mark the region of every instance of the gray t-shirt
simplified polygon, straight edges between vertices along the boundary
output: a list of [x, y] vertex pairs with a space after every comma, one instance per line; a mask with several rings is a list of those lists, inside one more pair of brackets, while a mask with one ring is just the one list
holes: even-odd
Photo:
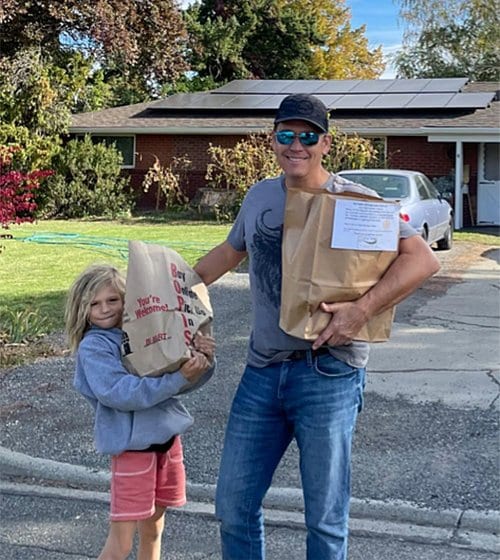
[[[284, 175], [259, 182], [250, 188], [243, 202], [239, 213], [228, 236], [228, 242], [236, 251], [247, 251], [249, 260], [249, 275], [252, 304], [252, 325], [247, 358], [248, 364], [255, 367], [264, 367], [270, 363], [282, 361], [294, 350], [302, 350], [310, 348], [313, 343], [288, 335], [279, 326], [282, 270], [281, 251], [286, 193]], [[337, 358], [355, 367], [365, 367], [368, 359], [369, 349], [368, 342], [354, 341], [346, 346], [330, 347], [330, 352]], [[349, 182], [336, 176], [332, 175], [323, 188], [334, 191], [341, 190], [336, 183], [344, 186]], [[401, 237], [408, 237], [417, 233], [401, 220]]]

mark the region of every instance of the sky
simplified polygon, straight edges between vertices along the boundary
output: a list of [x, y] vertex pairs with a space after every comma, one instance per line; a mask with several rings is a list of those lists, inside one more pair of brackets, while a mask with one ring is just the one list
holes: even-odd
[[[351, 24], [352, 28], [357, 28], [364, 24], [366, 28], [365, 34], [368, 39], [370, 48], [375, 48], [382, 45], [384, 55], [388, 55], [400, 49], [402, 41], [403, 28], [398, 18], [399, 10], [399, 5], [393, 0], [345, 0], [345, 5], [351, 9]], [[394, 69], [387, 66], [385, 71], [381, 78], [390, 78], [395, 77], [395, 73]]]
[[[368, 39], [370, 48], [375, 48], [382, 45], [384, 55], [389, 55], [400, 48], [402, 41], [403, 28], [398, 20], [399, 4], [394, 0], [345, 0], [345, 4], [351, 11], [351, 28], [357, 28], [364, 24], [366, 25], [366, 29], [365, 34]], [[381, 78], [391, 78], [395, 77], [395, 70], [387, 64], [386, 69]], [[181, 0], [180, 4], [184, 7], [190, 4], [191, 0]]]

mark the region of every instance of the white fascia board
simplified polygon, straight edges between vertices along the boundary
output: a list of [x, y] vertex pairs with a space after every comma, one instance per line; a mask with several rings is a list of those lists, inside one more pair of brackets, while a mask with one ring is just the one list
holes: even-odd
[[260, 126], [236, 127], [157, 127], [144, 128], [132, 127], [88, 127], [74, 126], [69, 128], [70, 134], [92, 134], [99, 135], [103, 134], [116, 135], [135, 135], [139, 134], [148, 135], [158, 134], [177, 135], [241, 135], [253, 133], [270, 132], [271, 127]]
[[428, 142], [454, 142], [458, 141], [469, 142], [484, 142], [491, 143], [500, 142], [500, 128], [495, 129], [489, 128], [479, 128], [475, 129], [467, 128], [443, 128], [435, 129], [428, 128], [423, 129], [428, 137]]
[[[338, 127], [341, 131], [347, 134], [356, 134], [364, 136], [424, 136], [428, 133], [423, 132], [421, 128], [405, 128], [363, 127]], [[332, 126], [336, 126], [334, 122]]]

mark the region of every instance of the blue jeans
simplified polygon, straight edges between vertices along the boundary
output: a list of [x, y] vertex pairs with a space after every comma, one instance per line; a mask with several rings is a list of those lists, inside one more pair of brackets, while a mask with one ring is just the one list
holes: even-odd
[[263, 560], [265, 555], [262, 501], [271, 484], [273, 475], [292, 438], [296, 439], [300, 454], [300, 469], [305, 505], [305, 521], [307, 528], [307, 560], [345, 560], [347, 556], [348, 523], [350, 488], [351, 442], [357, 415], [362, 406], [365, 370], [354, 368], [327, 354], [314, 357], [308, 352], [306, 360], [284, 361], [262, 368], [246, 367], [233, 402], [227, 427], [216, 494], [216, 514], [221, 524], [222, 551], [224, 560]]

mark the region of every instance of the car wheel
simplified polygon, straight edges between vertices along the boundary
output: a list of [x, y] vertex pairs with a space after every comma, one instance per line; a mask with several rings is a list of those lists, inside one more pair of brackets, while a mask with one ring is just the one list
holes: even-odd
[[427, 227], [425, 224], [422, 230], [421, 236], [423, 240], [427, 243], [428, 241], [428, 232]]
[[447, 229], [443, 238], [437, 242], [437, 250], [448, 250], [452, 248], [453, 242], [453, 218], [451, 218]]

